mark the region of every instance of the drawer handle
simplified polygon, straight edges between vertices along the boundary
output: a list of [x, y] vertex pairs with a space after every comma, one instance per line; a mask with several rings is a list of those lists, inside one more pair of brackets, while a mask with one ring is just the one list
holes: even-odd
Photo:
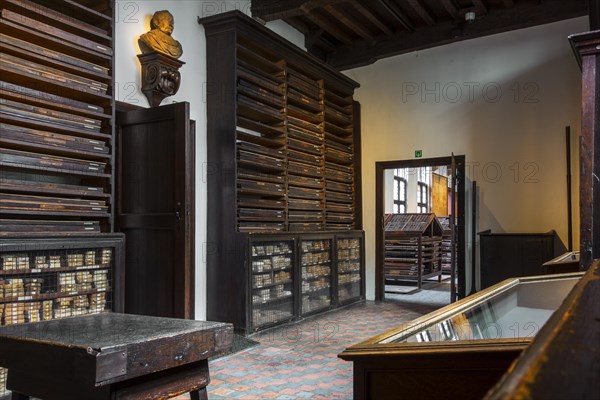
[[184, 357], [184, 355], [182, 354], [178, 355], [177, 355], [173, 358], [177, 361], [182, 361]]

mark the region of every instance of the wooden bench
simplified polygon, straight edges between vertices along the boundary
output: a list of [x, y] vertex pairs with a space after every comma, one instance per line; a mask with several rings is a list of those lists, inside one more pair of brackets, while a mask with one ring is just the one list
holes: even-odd
[[8, 369], [7, 388], [12, 391], [12, 400], [25, 400], [32, 396], [46, 400], [145, 399], [165, 399], [189, 392], [192, 400], [207, 399], [206, 387], [209, 382], [208, 358], [232, 348], [233, 329], [231, 324], [112, 313], [100, 314], [18, 325], [0, 327], [0, 365]]

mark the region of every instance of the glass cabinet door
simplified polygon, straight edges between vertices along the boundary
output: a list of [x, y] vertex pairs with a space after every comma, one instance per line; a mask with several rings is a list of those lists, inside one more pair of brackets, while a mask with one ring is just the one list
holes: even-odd
[[343, 303], [361, 296], [361, 288], [362, 284], [361, 271], [361, 238], [337, 238], [337, 262], [338, 296], [338, 302]]
[[302, 280], [301, 281], [301, 313], [304, 315], [316, 311], [325, 309], [331, 307], [332, 291], [332, 271], [331, 267], [332, 263], [332, 239], [319, 239], [317, 240], [304, 240], [300, 242], [301, 252], [300, 264]]
[[294, 282], [293, 263], [294, 257], [293, 250], [295, 241], [253, 241], [251, 245], [251, 295], [252, 305], [251, 309], [253, 330], [284, 322], [293, 318], [294, 314], [294, 305], [293, 288]]

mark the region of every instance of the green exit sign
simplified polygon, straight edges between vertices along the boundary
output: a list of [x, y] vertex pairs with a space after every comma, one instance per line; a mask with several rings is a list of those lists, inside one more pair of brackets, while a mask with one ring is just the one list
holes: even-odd
[[421, 158], [423, 154], [422, 155], [422, 150], [415, 150], [415, 158]]

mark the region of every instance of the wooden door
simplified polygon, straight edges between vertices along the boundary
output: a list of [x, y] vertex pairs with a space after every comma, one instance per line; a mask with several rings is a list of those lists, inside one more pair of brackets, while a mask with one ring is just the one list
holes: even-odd
[[183, 103], [117, 113], [117, 123], [118, 185], [117, 226], [126, 236], [125, 312], [146, 315], [185, 318], [193, 318], [194, 277], [194, 190], [195, 152], [194, 125], [189, 119], [189, 103]]

